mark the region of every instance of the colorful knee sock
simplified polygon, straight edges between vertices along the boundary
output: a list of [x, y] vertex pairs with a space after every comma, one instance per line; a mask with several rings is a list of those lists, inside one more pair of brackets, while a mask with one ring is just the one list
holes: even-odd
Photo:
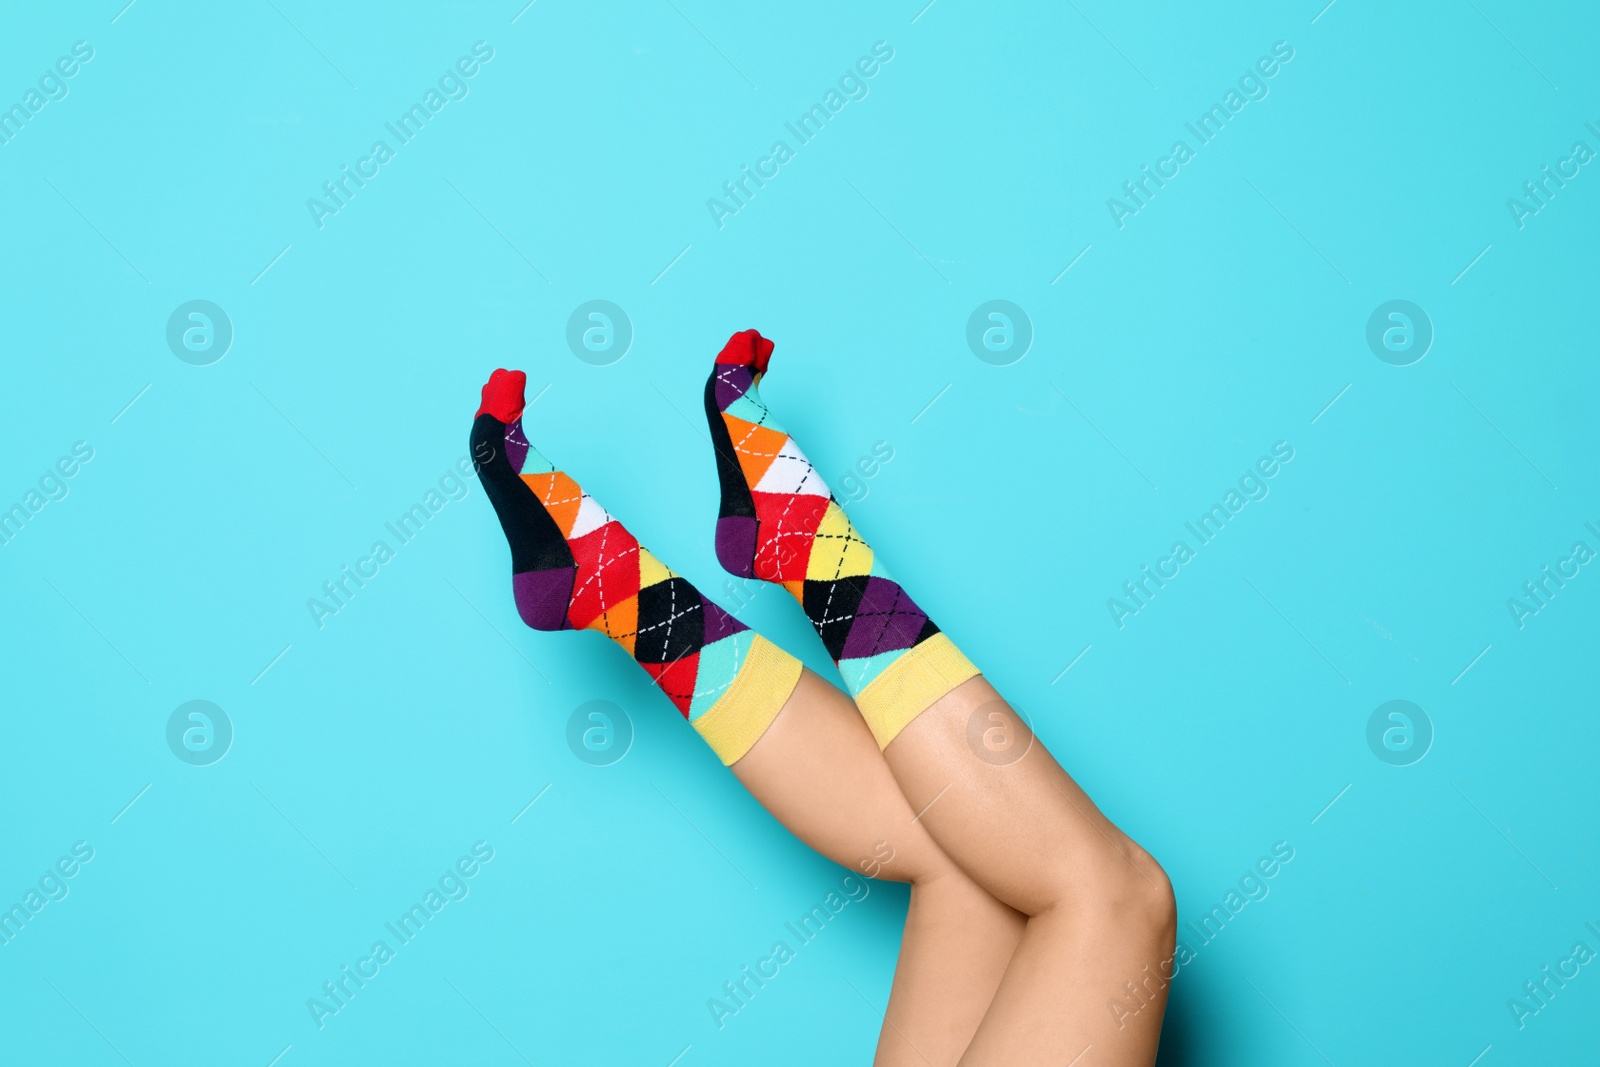
[[882, 749], [929, 704], [980, 672], [890, 578], [794, 441], [776, 423], [755, 388], [766, 371], [774, 344], [752, 329], [735, 334], [718, 356], [705, 392], [705, 408], [716, 452], [721, 495], [715, 550], [723, 566], [736, 575], [780, 583], [801, 603]]
[[727, 765], [736, 762], [758, 741], [798, 683], [802, 664], [704, 598], [690, 582], [666, 568], [571, 478], [554, 467], [528, 443], [521, 423], [526, 375], [497, 369], [484, 387], [471, 435], [471, 455], [511, 548], [515, 605], [524, 623], [538, 630], [591, 629], [600, 631], [625, 648]]

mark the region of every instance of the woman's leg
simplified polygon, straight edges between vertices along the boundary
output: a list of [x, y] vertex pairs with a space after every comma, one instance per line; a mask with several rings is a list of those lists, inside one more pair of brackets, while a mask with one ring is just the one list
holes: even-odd
[[[1088, 1049], [1082, 1065], [1149, 1064], [1154, 1061], [1172, 966], [1176, 919], [1170, 886], [1160, 866], [1103, 815], [981, 675], [958, 685], [909, 722], [884, 752], [901, 788], [941, 848], [989, 892], [1029, 917], [1027, 927], [990, 1008], [961, 1062], [968, 1065], [1064, 1064]], [[1006, 735], [995, 747], [973, 746], [973, 734]]]
[[[1093, 1049], [1088, 1064], [1148, 1064], [1153, 1062], [1165, 1000], [1164, 960], [1169, 974], [1176, 914], [1169, 884], [1156, 862], [1105, 818], [954, 645], [886, 572], [792, 438], [780, 429], [755, 388], [766, 371], [774, 345], [753, 330], [734, 335], [719, 355], [704, 394], [722, 492], [717, 531], [717, 556], [732, 573], [782, 583], [800, 602], [832, 656], [911, 805], [948, 856], [991, 894], [1030, 917], [1022, 941], [962, 1064], [1063, 1064]], [[1010, 740], [991, 750], [996, 735]]]
[[691, 583], [664, 567], [570, 478], [542, 457], [521, 431], [524, 375], [497, 370], [485, 388], [472, 433], [472, 456], [511, 547], [514, 598], [521, 618], [536, 630], [594, 629], [623, 646], [753, 794], [796, 835], [842, 865], [912, 884], [911, 906], [877, 1060], [880, 1065], [955, 1063], [979, 1024], [1021, 933], [1022, 917], [981, 890], [940, 851], [909, 807], [880, 752], [849, 699], [703, 597]]
[[853, 703], [838, 689], [807, 670], [775, 721], [744, 757], [732, 765], [734, 774], [778, 821], [815, 850], [850, 869], [911, 884], [910, 905], [875, 1065], [955, 1065], [978, 1027], [1023, 930], [1023, 916], [981, 889], [941, 851], [911, 808]]

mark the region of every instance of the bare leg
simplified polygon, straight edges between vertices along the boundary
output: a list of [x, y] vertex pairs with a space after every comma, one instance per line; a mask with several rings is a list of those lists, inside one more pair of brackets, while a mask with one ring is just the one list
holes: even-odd
[[[1027, 926], [990, 1007], [960, 1063], [972, 1067], [1066, 1064], [1083, 1054], [1082, 1066], [1150, 1065], [1155, 1059], [1175, 937], [1175, 907], [1168, 881], [1157, 863], [1106, 818], [982, 677], [974, 677], [946, 694], [904, 728], [883, 753], [905, 794], [936, 841], [953, 860], [992, 895], [1028, 917]], [[994, 729], [1010, 732], [1009, 747], [990, 753], [968, 739]], [[975, 715], [980, 729], [968, 730]]]
[[942, 852], [910, 806], [850, 698], [808, 670], [763, 737], [731, 769], [763, 806], [808, 845], [849, 869], [911, 884], [911, 903], [875, 1063], [879, 1067], [955, 1065], [983, 1019], [1023, 930], [1024, 917], [980, 888]]
[[962, 874], [917, 821], [853, 702], [765, 638], [746, 628], [650, 553], [567, 474], [539, 453], [523, 432], [526, 373], [496, 369], [485, 386], [472, 425], [472, 457], [510, 548], [513, 597], [524, 622], [537, 630], [592, 629], [604, 633], [634, 658], [757, 799], [806, 843], [845, 867], [910, 882], [912, 899], [877, 1064], [955, 1064], [985, 1011], [1021, 933], [1021, 918]]
[[[703, 396], [721, 490], [715, 543], [720, 562], [734, 573], [780, 583], [797, 598], [830, 652], [912, 808], [947, 855], [977, 883], [1030, 919], [988, 1013], [961, 1062], [973, 1065], [1067, 1064], [1095, 1051], [1089, 1064], [1147, 1065], [1153, 1061], [1166, 997], [1160, 969], [1175, 936], [1175, 909], [1169, 885], [1158, 865], [1101, 814], [948, 638], [885, 571], [881, 559], [855, 529], [792, 437], [784, 433], [758, 392], [775, 347], [772, 341], [748, 329], [732, 336], [717, 356]], [[970, 741], [1008, 727], [1027, 746], [1011, 756]], [[1118, 1010], [1112, 1001], [1142, 986], [1149, 990], [1138, 1011]]]
[[473, 460], [511, 548], [513, 597], [523, 621], [538, 630], [594, 629], [627, 651], [753, 794], [800, 838], [840, 864], [912, 883], [910, 911], [877, 1063], [955, 1063], [983, 1015], [1020, 935], [1021, 917], [980, 889], [943, 854], [915, 818], [855, 705], [788, 655], [739, 623], [657, 559], [570, 477], [542, 456], [523, 433], [525, 374], [497, 368], [485, 385], [471, 434]]

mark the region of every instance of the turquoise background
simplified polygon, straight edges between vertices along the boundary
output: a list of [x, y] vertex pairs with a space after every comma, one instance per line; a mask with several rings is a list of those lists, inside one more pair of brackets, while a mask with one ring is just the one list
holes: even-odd
[[[472, 484], [319, 630], [306, 604], [463, 458], [479, 383], [500, 364], [529, 371], [534, 440], [676, 569], [736, 607], [711, 551], [716, 484], [697, 409], [709, 359], [732, 330], [755, 325], [779, 342], [765, 396], [834, 486], [880, 440], [895, 450], [851, 514], [920, 601], [1022, 709], [1064, 765], [1171, 873], [1186, 931], [1280, 840], [1295, 856], [1174, 982], [1163, 1064], [1573, 1064], [1593, 1059], [1600, 967], [1588, 966], [1520, 1029], [1507, 1002], [1600, 926], [1595, 645], [1600, 569], [1590, 564], [1520, 629], [1506, 602], [1580, 540], [1600, 551], [1594, 322], [1600, 172], [1590, 163], [1519, 229], [1506, 201], [1600, 126], [1593, 6], [1536, 2], [976, 5], [959, 0], [783, 9], [710, 0], [349, 5], [98, 0], [12, 8], [0, 37], [0, 104], [10, 106], [79, 40], [95, 55], [0, 152], [6, 253], [0, 260], [0, 508], [19, 502], [78, 440], [94, 455], [0, 552], [4, 669], [0, 905], [17, 901], [79, 840], [95, 855], [0, 953], [0, 1062], [99, 1064], [867, 1064], [907, 904], [903, 886], [876, 883], [721, 1031], [705, 1004], [843, 877], [766, 816], [622, 654], [598, 638], [534, 633], [517, 624], [496, 519]], [[321, 1030], [306, 1005], [479, 840], [495, 850], [469, 887]], [[1295, 450], [1269, 487], [1119, 630], [1106, 605], [1279, 440]], [[494, 58], [321, 229], [306, 205], [479, 40]], [[1282, 40], [1294, 58], [1120, 230], [1106, 203]], [[894, 58], [721, 229], [706, 205], [881, 40]], [[1425, 308], [1436, 336], [1421, 362], [1391, 367], [1366, 345], [1368, 315], [1392, 298]], [[190, 366], [166, 345], [167, 317], [193, 298], [225, 308], [235, 335], [220, 363]], [[592, 298], [625, 308], [635, 339], [620, 362], [595, 367], [567, 348], [567, 317]], [[167, 718], [192, 698], [222, 706], [235, 734], [221, 762], [190, 767], [167, 746]], [[1391, 698], [1424, 708], [1435, 735], [1421, 762], [1392, 767], [1367, 747], [1367, 718]], [[1021, 361], [993, 367], [966, 346], [968, 315], [992, 298], [1023, 307], [1035, 336]], [[635, 737], [619, 763], [591, 767], [567, 748], [567, 718], [590, 699], [624, 708]], [[739, 614], [822, 671], [826, 654], [787, 597], [765, 588]]]

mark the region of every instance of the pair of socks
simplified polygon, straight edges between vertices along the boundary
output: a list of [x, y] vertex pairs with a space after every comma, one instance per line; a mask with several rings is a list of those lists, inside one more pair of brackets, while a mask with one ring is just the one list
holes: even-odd
[[[484, 388], [470, 438], [474, 463], [511, 548], [515, 605], [525, 624], [538, 630], [595, 629], [624, 647], [727, 765], [736, 762], [759, 740], [792, 692], [802, 672], [800, 662], [729, 615], [652, 555], [566, 473], [557, 469], [530, 444], [522, 423], [526, 377], [521, 371], [496, 370]], [[716, 533], [717, 558], [732, 574], [781, 584], [801, 603], [882, 749], [920, 712], [978, 671], [888, 574], [794, 441], [777, 424], [756, 390], [772, 355], [773, 343], [752, 329], [735, 334], [718, 355], [705, 389], [705, 409], [715, 449], [721, 497]]]

